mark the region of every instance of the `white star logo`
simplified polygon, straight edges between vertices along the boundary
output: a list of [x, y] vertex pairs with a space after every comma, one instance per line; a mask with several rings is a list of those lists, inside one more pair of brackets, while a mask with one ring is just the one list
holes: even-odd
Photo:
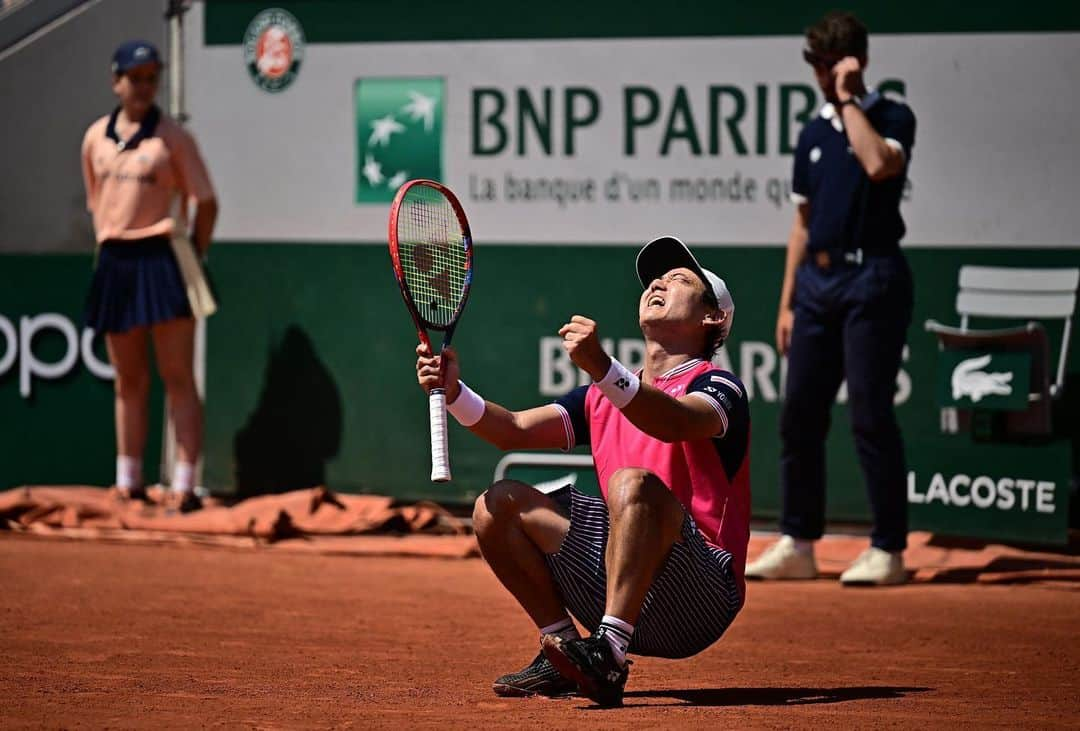
[[384, 178], [380, 164], [369, 155], [365, 157], [365, 163], [362, 169], [362, 174], [368, 181], [370, 186], [374, 186], [382, 182]]
[[391, 115], [373, 120], [370, 124], [373, 129], [368, 141], [368, 145], [372, 147], [381, 145], [386, 146], [390, 141], [390, 136], [395, 133], [399, 133], [404, 131], [405, 127], [400, 123]]
[[408, 178], [408, 171], [399, 171], [386, 181], [389, 188], [396, 189], [402, 185]]
[[416, 121], [423, 119], [425, 131], [431, 131], [433, 125], [436, 99], [433, 97], [429, 97], [414, 91], [408, 91], [411, 101], [402, 108], [403, 112], [409, 114], [412, 121]]

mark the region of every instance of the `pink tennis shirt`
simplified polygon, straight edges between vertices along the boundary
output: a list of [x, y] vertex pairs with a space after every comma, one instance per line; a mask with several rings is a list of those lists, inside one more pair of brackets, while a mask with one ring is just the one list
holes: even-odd
[[[192, 136], [171, 119], [160, 113], [155, 106], [146, 116], [138, 131], [128, 140], [119, 139], [115, 130], [116, 113], [99, 118], [86, 131], [82, 145], [82, 165], [87, 197], [87, 208], [91, 212], [97, 241], [138, 239], [171, 235], [176, 225], [173, 216], [176, 211], [182, 219], [179, 225], [186, 225], [186, 209], [188, 200], [206, 201], [215, 195], [206, 169]], [[174, 212], [173, 201], [179, 194], [182, 204]]]
[[745, 597], [744, 575], [750, 523], [750, 418], [745, 389], [737, 377], [700, 359], [693, 359], [656, 378], [653, 385], [674, 398], [690, 395], [707, 400], [721, 417], [723, 431], [712, 438], [666, 443], [641, 431], [593, 385], [579, 387], [556, 402], [564, 411], [569, 446], [590, 444], [602, 493], [606, 500], [608, 483], [615, 472], [622, 468], [646, 469], [662, 480], [692, 516], [706, 541], [731, 553], [740, 590]]

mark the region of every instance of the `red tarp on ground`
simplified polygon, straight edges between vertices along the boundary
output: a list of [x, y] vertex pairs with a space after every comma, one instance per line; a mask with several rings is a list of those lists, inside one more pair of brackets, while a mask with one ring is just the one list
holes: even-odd
[[[481, 555], [467, 524], [432, 502], [403, 505], [388, 496], [335, 494], [322, 487], [252, 498], [230, 505], [210, 498], [202, 510], [186, 514], [169, 513], [160, 503], [163, 494], [159, 488], [150, 488], [151, 503], [119, 500], [114, 491], [96, 487], [66, 486], [17, 487], [0, 493], [0, 529], [72, 539], [94, 539], [118, 542], [216, 545], [241, 548], [259, 546], [285, 550], [326, 554], [427, 556], [465, 558]], [[1067, 582], [1075, 586], [1080, 577], [1080, 559], [1077, 546], [1041, 549], [951, 538], [913, 531], [903, 558], [914, 582], [968, 583]], [[815, 546], [821, 576], [835, 579], [868, 544], [866, 537], [829, 534]], [[751, 560], [775, 538], [772, 534], [753, 534], [748, 553]]]
[[[398, 504], [392, 497], [365, 495], [339, 495], [321, 487], [252, 498], [231, 505], [209, 498], [202, 510], [183, 514], [168, 511], [162, 504], [163, 492], [158, 488], [149, 488], [149, 502], [120, 499], [114, 491], [95, 487], [71, 486], [26, 486], [0, 492], [0, 523], [12, 529], [73, 538], [94, 538], [140, 542], [198, 543], [240, 546], [273, 544], [288, 539], [302, 539], [288, 543], [311, 544], [316, 538], [319, 545], [308, 545], [306, 549], [327, 552], [434, 555], [465, 557], [480, 554], [464, 523], [434, 503]], [[349, 541], [348, 537], [377, 534], [383, 539], [377, 543]]]

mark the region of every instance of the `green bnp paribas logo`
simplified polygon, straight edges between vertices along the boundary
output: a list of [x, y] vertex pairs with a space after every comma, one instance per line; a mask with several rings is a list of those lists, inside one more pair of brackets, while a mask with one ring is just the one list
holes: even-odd
[[418, 178], [442, 180], [441, 150], [443, 103], [443, 79], [375, 78], [356, 81], [355, 92], [356, 147], [356, 188], [355, 199], [357, 203], [390, 203], [398, 187], [408, 180]]

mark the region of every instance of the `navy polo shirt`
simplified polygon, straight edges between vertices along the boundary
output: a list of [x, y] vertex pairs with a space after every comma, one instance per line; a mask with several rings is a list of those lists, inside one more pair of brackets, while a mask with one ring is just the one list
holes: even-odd
[[885, 254], [895, 250], [906, 230], [899, 208], [914, 141], [915, 119], [908, 105], [887, 99], [875, 91], [863, 99], [861, 106], [872, 126], [890, 145], [903, 151], [905, 161], [903, 170], [898, 176], [872, 184], [851, 148], [837, 108], [830, 103], [825, 104], [819, 115], [801, 130], [795, 153], [791, 200], [796, 203], [810, 203], [808, 251], [848, 251], [862, 248], [868, 254]]

